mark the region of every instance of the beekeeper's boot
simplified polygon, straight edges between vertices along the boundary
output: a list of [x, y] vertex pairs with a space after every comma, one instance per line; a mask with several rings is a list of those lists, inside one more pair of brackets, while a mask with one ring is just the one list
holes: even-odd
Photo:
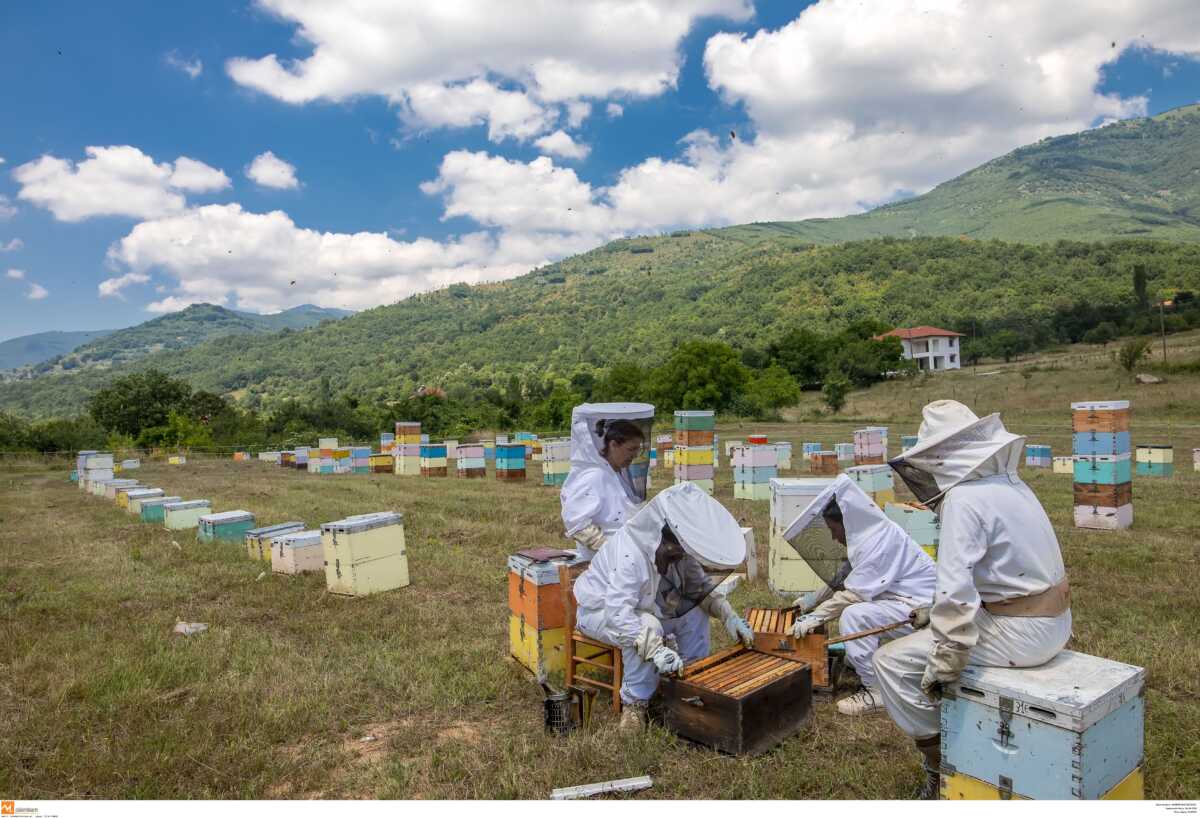
[[648, 718], [648, 702], [627, 702], [622, 704], [622, 713], [618, 725], [618, 732], [625, 734], [634, 734], [639, 733], [645, 728]]
[[916, 746], [923, 756], [924, 782], [914, 796], [914, 800], [938, 800], [940, 796], [940, 764], [941, 760], [940, 735], [915, 740]]

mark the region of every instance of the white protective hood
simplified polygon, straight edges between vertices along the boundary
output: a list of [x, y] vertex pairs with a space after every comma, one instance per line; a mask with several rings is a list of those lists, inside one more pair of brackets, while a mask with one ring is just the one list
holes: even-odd
[[951, 488], [966, 481], [994, 475], [1008, 474], [1015, 480], [1026, 438], [1006, 431], [998, 413], [979, 418], [966, 406], [956, 401], [940, 399], [923, 408], [923, 419], [916, 444], [889, 463], [922, 503], [936, 505]]
[[638, 460], [631, 467], [639, 472], [633, 475], [627, 470], [617, 473], [602, 455], [603, 437], [597, 430], [599, 421], [628, 420], [644, 428], [646, 449], [651, 445], [650, 432], [655, 412], [653, 405], [640, 403], [601, 403], [579, 405], [573, 409], [571, 427], [571, 470], [561, 489], [560, 496], [564, 526], [568, 537], [593, 524], [610, 533], [623, 525], [635, 508], [646, 499], [648, 488], [648, 456], [644, 456], [645, 466]]
[[733, 569], [742, 564], [746, 557], [745, 539], [737, 521], [723, 505], [693, 483], [684, 482], [664, 489], [649, 503], [635, 514], [617, 536], [633, 544], [652, 561], [661, 539], [663, 524], [669, 525], [686, 552], [707, 568], [718, 569]]
[[846, 475], [841, 474], [813, 500], [784, 533], [784, 539], [790, 541], [811, 525], [823, 525], [822, 512], [831, 500], [836, 500], [842, 513], [847, 542], [846, 556], [852, 568], [844, 583], [845, 589], [868, 601], [886, 593], [908, 597], [928, 603], [932, 598], [936, 579], [936, 567], [932, 559]]

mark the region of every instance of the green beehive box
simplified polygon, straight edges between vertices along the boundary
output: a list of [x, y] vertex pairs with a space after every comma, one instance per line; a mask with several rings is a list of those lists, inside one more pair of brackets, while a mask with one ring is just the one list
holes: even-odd
[[674, 413], [674, 429], [681, 431], [711, 431], [715, 429], [715, 416], [712, 410], [679, 410]]
[[182, 498], [178, 496], [164, 496], [135, 501], [138, 505], [139, 518], [141, 522], [158, 523], [163, 523], [164, 517], [164, 508], [165, 504], [181, 502]]
[[198, 542], [224, 542], [243, 543], [247, 531], [255, 526], [255, 516], [250, 512], [242, 510], [234, 510], [224, 512], [205, 514], [199, 517], [197, 536]]

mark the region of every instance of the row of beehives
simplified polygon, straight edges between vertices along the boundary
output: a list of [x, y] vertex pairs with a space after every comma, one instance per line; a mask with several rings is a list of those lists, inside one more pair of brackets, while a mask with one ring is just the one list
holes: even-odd
[[[70, 479], [74, 482], [84, 479], [111, 479], [117, 474], [137, 470], [141, 467], [141, 459], [125, 459], [117, 461], [112, 453], [93, 450], [82, 450], [77, 453], [75, 469], [70, 472]], [[168, 458], [168, 463], [172, 465], [181, 465], [187, 461], [184, 455], [173, 455]]]
[[164, 489], [146, 486], [133, 479], [94, 479], [86, 477], [78, 481], [81, 490], [113, 500], [115, 504], [144, 523], [158, 524], [173, 532], [195, 530], [198, 543], [226, 542], [244, 544], [249, 557], [269, 563], [274, 572], [284, 574], [324, 572], [330, 593], [360, 596], [409, 585], [409, 576], [402, 515], [393, 511], [355, 515], [308, 530], [303, 522], [294, 521], [257, 527], [254, 513], [243, 510], [212, 512], [211, 501], [166, 495]]

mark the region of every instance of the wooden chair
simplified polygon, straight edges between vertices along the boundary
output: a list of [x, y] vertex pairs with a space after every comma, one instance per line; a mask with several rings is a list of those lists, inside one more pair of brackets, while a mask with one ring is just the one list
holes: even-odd
[[[568, 687], [579, 684], [600, 688], [609, 692], [613, 712], [619, 714], [621, 710], [620, 689], [622, 682], [622, 653], [620, 648], [585, 636], [576, 629], [576, 601], [573, 594], [573, 584], [590, 564], [585, 562], [570, 566], [559, 565], [559, 584], [565, 618], [565, 632], [567, 636], [565, 670], [565, 682]], [[606, 682], [586, 676], [576, 676], [579, 665], [597, 668], [610, 675], [610, 681]]]

